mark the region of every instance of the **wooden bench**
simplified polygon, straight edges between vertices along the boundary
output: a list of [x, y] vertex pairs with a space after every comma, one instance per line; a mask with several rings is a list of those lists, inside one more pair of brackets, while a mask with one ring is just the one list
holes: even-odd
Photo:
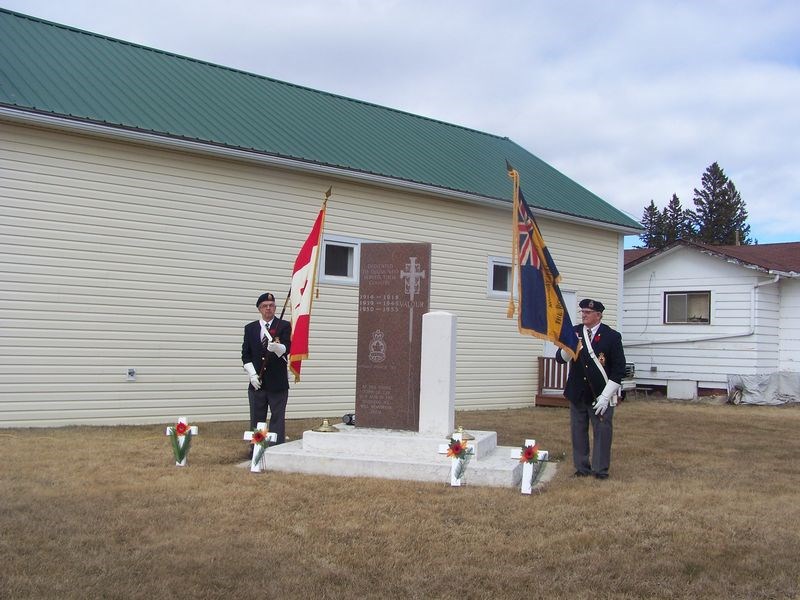
[[[560, 363], [555, 358], [539, 356], [538, 361], [539, 368], [537, 393], [535, 399], [535, 406], [550, 406], [565, 407], [569, 406], [569, 401], [563, 397], [563, 392], [569, 371], [569, 363]], [[644, 392], [645, 398], [650, 389], [636, 384], [635, 379], [635, 364], [626, 362], [625, 377], [622, 381], [622, 390], [626, 392], [633, 392], [637, 397], [639, 392]]]
[[567, 377], [569, 370], [569, 364], [557, 362], [555, 358], [539, 356], [538, 359], [538, 382], [537, 393], [535, 399], [535, 406], [556, 407], [568, 407], [569, 403], [567, 399], [563, 397], [563, 391], [566, 384]]

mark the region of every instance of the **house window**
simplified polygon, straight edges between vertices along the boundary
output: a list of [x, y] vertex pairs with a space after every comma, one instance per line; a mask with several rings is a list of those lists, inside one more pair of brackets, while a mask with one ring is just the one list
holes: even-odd
[[511, 262], [509, 259], [498, 257], [489, 257], [488, 262], [488, 293], [489, 297], [502, 298], [508, 298], [509, 294], [512, 288], [512, 273]]
[[703, 291], [701, 292], [665, 292], [664, 315], [664, 323], [670, 324], [675, 323], [706, 324], [710, 323], [711, 291]]
[[322, 252], [320, 259], [321, 264], [319, 281], [325, 283], [335, 283], [357, 285], [359, 281], [360, 249], [360, 241], [355, 239], [336, 236], [329, 236], [325, 235], [323, 239]]

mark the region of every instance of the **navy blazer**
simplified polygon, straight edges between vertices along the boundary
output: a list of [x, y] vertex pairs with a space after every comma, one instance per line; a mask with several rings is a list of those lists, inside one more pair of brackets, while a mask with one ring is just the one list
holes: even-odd
[[270, 332], [273, 338], [278, 337], [281, 343], [286, 346], [286, 352], [281, 358], [272, 352], [267, 352], [262, 343], [260, 320], [253, 321], [245, 325], [242, 349], [242, 364], [252, 362], [257, 373], [262, 374], [262, 366], [266, 360], [262, 378], [262, 389], [275, 392], [289, 389], [287, 363], [291, 346], [291, 324], [287, 321], [274, 317], [270, 328]]
[[[571, 363], [564, 394], [572, 402], [579, 402], [583, 394], [594, 400], [604, 389], [606, 381], [587, 349], [583, 347], [576, 360]], [[625, 374], [625, 357], [620, 333], [601, 322], [592, 341], [592, 348], [598, 359], [602, 358], [601, 362], [605, 362], [604, 369], [609, 380], [620, 383]], [[575, 334], [582, 340], [584, 327], [582, 324], [574, 327]], [[559, 349], [555, 356], [558, 362], [565, 363]]]

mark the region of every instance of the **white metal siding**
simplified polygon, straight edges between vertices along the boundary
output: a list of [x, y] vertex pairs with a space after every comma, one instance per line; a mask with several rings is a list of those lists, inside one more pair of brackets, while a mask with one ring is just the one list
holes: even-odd
[[780, 323], [779, 330], [780, 342], [779, 367], [781, 371], [800, 372], [800, 279], [783, 279], [780, 284]]
[[[616, 327], [618, 320], [619, 304], [622, 296], [618, 284], [620, 273], [619, 253], [622, 251], [619, 242], [620, 237], [598, 228], [594, 228], [572, 223], [558, 223], [556, 228], [545, 219], [536, 218], [563, 279], [560, 287], [564, 290], [575, 292], [577, 299], [590, 298], [601, 300], [606, 307], [603, 317], [603, 322], [612, 327]], [[578, 315], [571, 315], [574, 323]]]
[[[777, 369], [778, 309], [778, 290], [763, 273], [718, 259], [686, 248], [678, 249], [625, 272], [624, 295], [625, 316], [623, 330], [627, 361], [636, 363], [636, 379], [643, 383], [687, 379], [725, 388], [728, 374], [752, 374], [773, 372]], [[663, 324], [663, 294], [668, 291], [711, 291], [711, 322], [707, 324]], [[755, 288], [760, 282], [767, 285]]]
[[[486, 298], [487, 256], [510, 255], [511, 210], [480, 206], [173, 151], [0, 123], [0, 200], [0, 268], [3, 282], [0, 291], [0, 425], [35, 425], [168, 422], [183, 414], [193, 421], [247, 419], [246, 378], [241, 368], [240, 353], [243, 324], [258, 317], [253, 301], [265, 289], [282, 299], [288, 291], [293, 260], [312, 224], [328, 185], [333, 185], [325, 232], [373, 241], [432, 242], [431, 307], [458, 314], [457, 408], [523, 407], [533, 402], [541, 341], [517, 334], [516, 321], [505, 318], [507, 301]], [[357, 287], [324, 283], [314, 304], [310, 358], [303, 365], [303, 381], [291, 387], [289, 417], [340, 415], [354, 407]], [[564, 287], [593, 297], [616, 297], [618, 234], [597, 229], [587, 235], [576, 226], [540, 218], [540, 226], [564, 278]], [[137, 368], [137, 381], [125, 381], [127, 367]], [[580, 245], [592, 243], [591, 262]]]

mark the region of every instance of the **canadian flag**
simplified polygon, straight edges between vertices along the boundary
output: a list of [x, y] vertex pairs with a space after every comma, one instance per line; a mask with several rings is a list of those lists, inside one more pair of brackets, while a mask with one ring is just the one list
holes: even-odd
[[308, 357], [309, 349], [309, 332], [310, 320], [313, 297], [316, 281], [316, 272], [318, 256], [322, 237], [326, 205], [331, 190], [329, 189], [322, 207], [311, 231], [299, 252], [294, 264], [290, 293], [292, 334], [289, 367], [295, 378], [295, 382], [299, 382], [302, 360]]

